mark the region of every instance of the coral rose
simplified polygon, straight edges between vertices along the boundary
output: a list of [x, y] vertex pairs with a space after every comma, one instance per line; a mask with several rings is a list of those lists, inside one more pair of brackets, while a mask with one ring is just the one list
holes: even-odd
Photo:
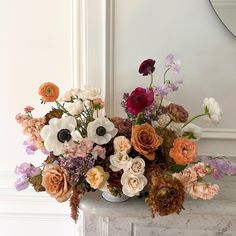
[[173, 147], [170, 151], [169, 153], [170, 157], [174, 159], [174, 161], [178, 164], [188, 164], [193, 162], [196, 158], [197, 152], [197, 148], [195, 142], [189, 139], [185, 138], [177, 138], [174, 140]]
[[49, 82], [46, 82], [42, 84], [39, 88], [38, 93], [42, 98], [43, 102], [52, 102], [56, 101], [57, 97], [58, 99], [59, 94], [59, 90], [58, 86], [53, 83]]
[[63, 202], [67, 200], [68, 200], [71, 195], [72, 191], [72, 188], [68, 182], [69, 178], [68, 174], [57, 164], [56, 165], [52, 164], [48, 164], [50, 165], [46, 165], [43, 171], [42, 176], [42, 186], [47, 190], [45, 191], [49, 194], [59, 202]]
[[150, 160], [154, 160], [155, 158], [155, 149], [156, 151], [161, 144], [162, 144], [163, 140], [159, 135], [157, 135], [155, 130], [150, 124], [146, 123], [145, 124], [139, 125], [133, 125], [132, 128], [131, 143], [136, 151], [143, 155], [148, 159]]

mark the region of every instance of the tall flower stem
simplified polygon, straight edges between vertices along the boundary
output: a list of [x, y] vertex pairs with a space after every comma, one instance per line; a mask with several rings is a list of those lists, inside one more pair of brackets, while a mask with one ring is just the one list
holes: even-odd
[[166, 76], [167, 72], [171, 69], [170, 68], [166, 68], [168, 69], [164, 72], [164, 85], [166, 82]]
[[183, 125], [182, 128], [183, 128], [189, 124], [194, 120], [200, 117], [208, 115], [207, 113], [204, 113], [200, 114], [196, 116], [195, 116]]
[[153, 73], [150, 74], [151, 78], [151, 81], [149, 87], [150, 90], [152, 87], [154, 77], [153, 79]]
[[174, 120], [170, 120], [162, 129], [163, 130], [168, 127], [168, 125]]

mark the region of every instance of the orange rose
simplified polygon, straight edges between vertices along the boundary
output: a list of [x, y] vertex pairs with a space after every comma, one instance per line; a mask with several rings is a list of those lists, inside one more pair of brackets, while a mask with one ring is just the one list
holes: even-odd
[[186, 138], [177, 138], [174, 140], [173, 147], [170, 151], [169, 153], [170, 157], [172, 157], [177, 164], [187, 164], [191, 163], [196, 159], [197, 153], [197, 147], [194, 141], [191, 140]]
[[59, 94], [59, 90], [58, 86], [50, 82], [45, 82], [47, 83], [43, 83], [39, 88], [38, 93], [41, 97], [42, 95], [42, 100], [45, 102], [53, 102], [58, 98]]
[[49, 194], [59, 202], [63, 202], [67, 200], [68, 200], [71, 195], [72, 191], [72, 188], [68, 182], [68, 175], [61, 169], [59, 165], [56, 165], [50, 164], [44, 167], [42, 178], [42, 186], [47, 190], [45, 191]]
[[150, 160], [154, 160], [155, 158], [155, 149], [156, 151], [161, 144], [162, 144], [163, 140], [159, 135], [157, 135], [155, 130], [150, 124], [146, 123], [145, 124], [139, 125], [133, 125], [132, 128], [131, 143], [136, 151], [143, 155], [148, 159]]

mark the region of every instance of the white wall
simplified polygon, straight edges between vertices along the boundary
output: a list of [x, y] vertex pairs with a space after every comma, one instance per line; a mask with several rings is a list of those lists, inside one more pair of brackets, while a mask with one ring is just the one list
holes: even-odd
[[[204, 137], [200, 147], [200, 153], [221, 153], [232, 156], [236, 156], [236, 129], [235, 125], [236, 111], [234, 107], [236, 80], [236, 40], [224, 27], [213, 11], [208, 0], [78, 0], [81, 12], [79, 25], [83, 34], [79, 36], [78, 47], [80, 58], [77, 70], [72, 62], [73, 55], [72, 44], [72, 1], [62, 0], [21, 0], [0, 0], [0, 80], [3, 84], [0, 96], [1, 101], [0, 134], [1, 153], [0, 158], [0, 234], [5, 236], [22, 235], [25, 228], [30, 236], [37, 229], [35, 234], [42, 235], [38, 229], [42, 229], [45, 236], [54, 233], [58, 235], [73, 235], [73, 223], [67, 218], [69, 209], [66, 205], [60, 205], [43, 194], [36, 194], [31, 191], [16, 193], [13, 188], [14, 176], [12, 172], [16, 164], [24, 161], [41, 162], [40, 155], [33, 157], [27, 157], [21, 144], [25, 137], [20, 134], [21, 130], [15, 122], [13, 117], [27, 105], [39, 106], [37, 91], [38, 85], [46, 80], [55, 82], [65, 90], [72, 86], [72, 72], [76, 71], [81, 76], [78, 81], [101, 87], [107, 99], [107, 113], [119, 115], [123, 114], [119, 104], [124, 91], [129, 91], [139, 85], [144, 85], [144, 78], [138, 75], [137, 70], [140, 62], [149, 57], [157, 60], [157, 77], [162, 74], [164, 57], [170, 52], [181, 58], [183, 66], [180, 78], [185, 80], [180, 92], [170, 98], [183, 105], [193, 114], [199, 113], [202, 100], [205, 96], [212, 96], [216, 98], [224, 110], [224, 119], [219, 127], [205, 130]], [[14, 224], [14, 228], [9, 227]]]
[[29, 235], [73, 235], [74, 225], [72, 221], [69, 217], [69, 207], [64, 204], [58, 204], [55, 200], [50, 198], [44, 194], [37, 194], [29, 190], [18, 194], [13, 188], [15, 179], [14, 172], [15, 165], [24, 162], [41, 163], [43, 159], [41, 154], [31, 157], [27, 156], [21, 143], [27, 138], [22, 135], [22, 130], [15, 121], [15, 115], [23, 110], [25, 105], [30, 105], [41, 108], [35, 113], [43, 115], [44, 108], [40, 105], [39, 97], [37, 94], [38, 86], [45, 81], [53, 81], [65, 90], [72, 86], [72, 23], [72, 1], [64, 0], [0, 0], [0, 72], [1, 90], [0, 95], [1, 105], [0, 128], [0, 147], [1, 151], [0, 160], [0, 236]]
[[[93, 76], [87, 73], [87, 80], [92, 84], [97, 82], [99, 77], [102, 84], [106, 81], [105, 86], [106, 90], [108, 113], [118, 115], [124, 115], [120, 103], [123, 91], [130, 91], [139, 85], [146, 86], [146, 79], [137, 73], [140, 62], [147, 58], [157, 59], [155, 74], [158, 78], [157, 82], [161, 82], [164, 69], [164, 58], [169, 52], [173, 53], [182, 60], [182, 70], [179, 77], [185, 81], [178, 92], [169, 97], [176, 102], [185, 106], [193, 116], [201, 111], [203, 97], [213, 96], [220, 104], [224, 112], [223, 120], [218, 127], [210, 126], [201, 121], [195, 123], [205, 128], [204, 136], [199, 149], [200, 154], [214, 153], [236, 156], [235, 146], [236, 142], [236, 112], [233, 106], [236, 96], [235, 90], [236, 84], [236, 39], [224, 26], [218, 18], [208, 0], [121, 0], [103, 0], [96, 14], [107, 15], [103, 20], [103, 29], [98, 22], [91, 22], [91, 15], [86, 23], [88, 38], [96, 38], [96, 43], [90, 41], [87, 46], [88, 54], [85, 59], [89, 62], [94, 60], [89, 54], [98, 47], [97, 40], [103, 40], [99, 47], [104, 47], [104, 51], [95, 53], [96, 59], [99, 54], [104, 66], [103, 73], [88, 65], [88, 71], [93, 71]], [[100, 34], [93, 34], [91, 28], [101, 28]], [[87, 2], [87, 12], [89, 12], [91, 0]]]

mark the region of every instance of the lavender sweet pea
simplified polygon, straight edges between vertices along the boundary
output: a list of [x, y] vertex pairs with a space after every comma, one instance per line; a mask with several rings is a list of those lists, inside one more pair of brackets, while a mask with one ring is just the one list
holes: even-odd
[[29, 183], [28, 178], [31, 177], [39, 175], [41, 173], [41, 169], [39, 167], [35, 167], [31, 164], [27, 163], [23, 163], [19, 166], [16, 166], [15, 170], [15, 174], [20, 176], [15, 183], [15, 186], [16, 190], [20, 191], [28, 187], [29, 185]]
[[219, 179], [226, 175], [236, 175], [236, 164], [224, 158], [215, 158], [205, 157], [201, 157], [201, 160], [206, 163], [213, 169], [212, 175], [215, 179]]
[[38, 150], [35, 144], [29, 141], [24, 141], [23, 144], [26, 148], [26, 153], [29, 155], [34, 155], [35, 151], [37, 151]]
[[175, 58], [173, 54], [169, 54], [166, 58], [165, 60], [166, 64], [167, 67], [170, 68], [171, 71], [177, 74], [179, 74], [181, 65], [181, 61], [179, 60], [175, 60]]
[[155, 93], [161, 97], [164, 97], [168, 95], [168, 93], [172, 92], [177, 91], [179, 87], [178, 86], [178, 85], [183, 83], [183, 81], [181, 80], [180, 80], [173, 82], [169, 82], [157, 87], [154, 89]]

